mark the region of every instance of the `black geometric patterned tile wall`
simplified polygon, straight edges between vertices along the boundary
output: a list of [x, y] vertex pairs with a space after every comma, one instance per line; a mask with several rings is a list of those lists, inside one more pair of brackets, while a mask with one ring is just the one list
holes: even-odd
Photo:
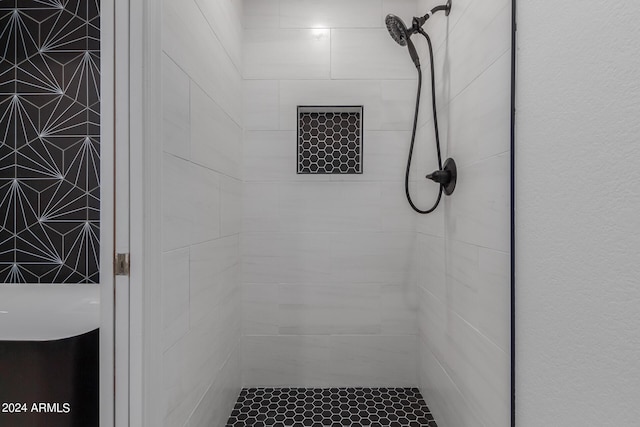
[[0, 283], [97, 283], [99, 279], [100, 142], [100, 0], [0, 0]]
[[362, 174], [362, 107], [298, 107], [298, 149], [297, 173], [302, 174]]
[[263, 427], [267, 426], [282, 427], [286, 426], [303, 427], [341, 426], [364, 427], [438, 427], [419, 390], [414, 388], [250, 388], [242, 389], [236, 404], [227, 422], [227, 427]]

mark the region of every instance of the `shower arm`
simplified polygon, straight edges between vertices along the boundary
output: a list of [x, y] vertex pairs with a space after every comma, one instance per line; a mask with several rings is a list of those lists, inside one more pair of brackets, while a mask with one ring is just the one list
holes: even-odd
[[414, 17], [412, 21], [413, 25], [409, 30], [411, 34], [418, 33], [427, 20], [437, 12], [444, 11], [446, 16], [449, 16], [451, 9], [451, 0], [448, 0], [446, 4], [444, 5], [437, 6], [432, 9], [423, 16], [421, 17]]

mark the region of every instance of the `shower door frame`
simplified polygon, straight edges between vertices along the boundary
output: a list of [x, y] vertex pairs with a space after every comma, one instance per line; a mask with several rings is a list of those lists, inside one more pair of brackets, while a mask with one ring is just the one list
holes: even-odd
[[127, 8], [118, 16], [124, 23], [120, 33], [122, 50], [126, 52], [126, 67], [122, 67], [128, 82], [127, 102], [128, 144], [128, 209], [129, 251], [131, 258], [128, 297], [128, 344], [127, 397], [119, 402], [123, 405], [128, 404], [127, 411], [128, 419], [124, 426], [158, 426], [163, 424], [162, 386], [161, 369], [162, 350], [161, 279], [161, 237], [158, 232], [161, 228], [161, 199], [162, 137], [159, 125], [162, 121], [161, 97], [162, 33], [162, 3], [155, 0], [115, 0]]
[[135, 27], [131, 16], [142, 11], [137, 8], [138, 0], [101, 0], [101, 94], [101, 133], [104, 143], [101, 159], [101, 193], [104, 198], [101, 213], [101, 278], [101, 306], [102, 311], [100, 346], [100, 427], [121, 427], [142, 425], [141, 411], [142, 399], [140, 382], [131, 374], [139, 372], [140, 360], [132, 357], [141, 346], [139, 324], [135, 321], [140, 317], [141, 309], [138, 305], [141, 286], [134, 290], [130, 284], [139, 283], [140, 267], [135, 258], [129, 275], [115, 275], [114, 258], [117, 253], [131, 253], [135, 241], [132, 220], [136, 205], [131, 200], [135, 161], [135, 144], [130, 143], [139, 135], [134, 112], [137, 106], [138, 88], [142, 85], [135, 79], [136, 49], [133, 43], [141, 43], [131, 34]]
[[510, 358], [511, 365], [510, 368], [511, 375], [510, 388], [511, 427], [516, 427], [516, 320], [515, 316], [516, 304], [516, 278], [515, 267], [516, 236], [515, 211], [516, 206], [515, 181], [515, 146], [516, 132], [515, 128], [516, 110], [516, 76], [517, 54], [517, 0], [512, 0], [511, 50], [511, 77], [510, 140], [510, 250], [510, 335], [511, 339]]
[[129, 253], [129, 122], [128, 34], [126, 30], [129, 21], [128, 0], [100, 0], [101, 22], [101, 140], [103, 144], [101, 152], [101, 308], [100, 343], [100, 396], [99, 411], [100, 427], [126, 426], [121, 422], [129, 417], [129, 276], [115, 276], [114, 259], [115, 253]]

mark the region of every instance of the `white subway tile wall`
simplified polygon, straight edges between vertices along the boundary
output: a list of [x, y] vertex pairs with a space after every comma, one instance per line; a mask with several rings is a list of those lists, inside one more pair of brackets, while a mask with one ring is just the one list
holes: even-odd
[[[440, 427], [490, 426], [505, 427], [510, 425], [510, 267], [509, 263], [510, 106], [511, 57], [510, 53], [511, 7], [508, 0], [473, 1], [455, 0], [449, 20], [436, 17], [427, 24], [435, 49], [439, 120], [444, 157], [454, 157], [458, 165], [458, 185], [452, 197], [446, 199], [438, 216], [417, 218], [418, 239], [416, 256], [419, 314], [418, 364], [420, 375], [420, 389]], [[426, 107], [421, 113], [419, 134], [433, 145], [432, 112]], [[433, 6], [433, 1], [419, 0], [419, 7], [424, 10]], [[423, 96], [430, 96], [430, 88]]]
[[[394, 13], [406, 21], [436, 5], [432, 0], [164, 0], [163, 17], [163, 282], [163, 365], [166, 426], [223, 425], [242, 386], [351, 387], [419, 387], [440, 427], [507, 426], [509, 421], [509, 220], [510, 8], [508, 0], [456, 0], [450, 17], [436, 16], [425, 27], [434, 40], [440, 132], [444, 157], [455, 156], [459, 166], [459, 188], [431, 216], [417, 216], [404, 198], [404, 173], [417, 83], [415, 69], [406, 51], [391, 40], [384, 26], [384, 15]], [[362, 175], [296, 175], [296, 111], [298, 105], [364, 105]], [[436, 168], [429, 85], [425, 84], [410, 187], [418, 205], [429, 205], [438, 193], [423, 176]], [[428, 63], [423, 43], [418, 42], [424, 64]]]
[[166, 0], [163, 4], [163, 63], [163, 139], [162, 192], [163, 220], [162, 224], [163, 252], [162, 308], [164, 335], [162, 360], [164, 403], [164, 425], [168, 427], [224, 425], [240, 390], [240, 344], [241, 330], [240, 241], [242, 190], [242, 0], [189, 0], [178, 2]]
[[[244, 192], [242, 226], [242, 286], [243, 322], [242, 369], [244, 386], [298, 386], [305, 387], [376, 386], [399, 387], [417, 386], [417, 326], [416, 275], [412, 272], [415, 247], [415, 218], [403, 198], [404, 165], [409, 144], [412, 108], [415, 100], [416, 74], [408, 55], [390, 39], [384, 26], [384, 16], [393, 9], [408, 20], [416, 11], [416, 0], [292, 0], [266, 1], [254, 0], [245, 2], [244, 63], [245, 90], [244, 99]], [[363, 174], [352, 175], [296, 175], [296, 122], [298, 105], [329, 106], [363, 106]]]

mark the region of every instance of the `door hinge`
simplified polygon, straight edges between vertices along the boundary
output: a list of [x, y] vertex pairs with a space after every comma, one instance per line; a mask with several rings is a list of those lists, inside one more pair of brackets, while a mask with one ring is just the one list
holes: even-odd
[[129, 276], [130, 270], [130, 253], [120, 253], [115, 255], [115, 264], [114, 268], [116, 276]]

